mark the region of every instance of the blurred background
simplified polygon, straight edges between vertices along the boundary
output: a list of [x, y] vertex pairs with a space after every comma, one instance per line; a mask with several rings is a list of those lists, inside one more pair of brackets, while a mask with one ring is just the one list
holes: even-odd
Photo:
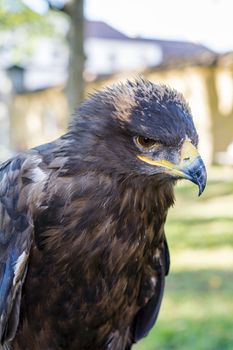
[[176, 207], [170, 211], [166, 229], [171, 253], [172, 264], [160, 316], [156, 325], [147, 338], [135, 346], [135, 350], [233, 350], [233, 156], [233, 23], [232, 18], [233, 4], [231, 0], [89, 0], [0, 0], [0, 162], [20, 151], [54, 139], [64, 133], [75, 107], [89, 93], [111, 83], [142, 75], [154, 82], [168, 84], [182, 92], [189, 102], [200, 137], [200, 151], [208, 166], [209, 179], [207, 189], [201, 198], [197, 198], [196, 189], [187, 183], [181, 183], [176, 190]]

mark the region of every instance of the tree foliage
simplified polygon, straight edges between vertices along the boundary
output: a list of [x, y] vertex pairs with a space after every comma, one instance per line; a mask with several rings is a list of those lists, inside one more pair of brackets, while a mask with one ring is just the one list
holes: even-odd
[[[15, 51], [25, 51], [27, 56], [28, 52], [32, 52], [31, 47], [32, 38], [36, 36], [48, 36], [55, 37], [66, 43], [70, 48], [69, 77], [67, 87], [67, 91], [69, 100], [69, 104], [72, 110], [82, 98], [83, 92], [83, 80], [82, 76], [84, 64], [83, 41], [83, 0], [57, 1], [59, 0], [42, 0], [48, 4], [48, 11], [42, 14], [36, 12], [21, 0], [0, 0], [0, 34], [4, 32], [11, 32], [11, 42], [10, 46], [14, 46]], [[55, 6], [58, 4], [63, 4], [63, 6]], [[67, 34], [69, 27], [69, 36]], [[16, 54], [18, 58], [21, 55]], [[25, 52], [21, 57], [25, 56]], [[63, 21], [62, 25], [59, 24]]]
[[32, 10], [21, 1], [20, 0], [8, 1], [0, 0], [0, 31], [4, 31], [15, 30], [19, 29], [24, 28], [28, 30], [28, 34], [35, 35], [46, 35], [46, 34], [50, 35], [54, 31], [51, 19], [50, 13], [42, 15]]

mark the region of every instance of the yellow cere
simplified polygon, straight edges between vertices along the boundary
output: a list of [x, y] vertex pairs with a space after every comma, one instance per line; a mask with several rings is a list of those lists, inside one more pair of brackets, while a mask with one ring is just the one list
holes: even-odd
[[199, 155], [197, 148], [192, 144], [190, 140], [186, 139], [188, 140], [185, 140], [183, 145], [181, 149], [181, 160], [179, 166], [181, 168], [189, 166]]
[[157, 166], [163, 167], [167, 170], [164, 170], [165, 173], [170, 173], [174, 174], [178, 176], [183, 176], [183, 172], [178, 169], [177, 165], [173, 163], [166, 160], [154, 160], [145, 156], [140, 155], [136, 157], [140, 158], [139, 159], [149, 164]]

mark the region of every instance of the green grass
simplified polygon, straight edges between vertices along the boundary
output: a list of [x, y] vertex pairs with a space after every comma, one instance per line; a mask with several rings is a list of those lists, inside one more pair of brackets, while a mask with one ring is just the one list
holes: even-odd
[[167, 280], [164, 299], [158, 321], [147, 337], [135, 346], [133, 350], [233, 350], [233, 344], [233, 169], [214, 168], [209, 171], [209, 180], [205, 193], [198, 199], [197, 194], [197, 189], [191, 184], [184, 182], [178, 185], [176, 189], [176, 206], [170, 210], [166, 226], [166, 230], [171, 254], [171, 270]]

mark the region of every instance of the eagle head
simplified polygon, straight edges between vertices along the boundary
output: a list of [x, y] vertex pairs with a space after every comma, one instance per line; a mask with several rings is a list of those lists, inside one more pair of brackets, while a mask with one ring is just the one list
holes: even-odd
[[72, 146], [73, 154], [78, 154], [87, 167], [107, 172], [112, 175], [133, 176], [144, 180], [150, 178], [167, 180], [188, 179], [199, 186], [199, 196], [205, 188], [207, 178], [205, 166], [197, 150], [198, 136], [193, 121], [191, 110], [181, 94], [165, 85], [158, 85], [141, 78], [134, 81], [128, 81], [123, 84], [114, 85], [92, 95], [78, 108], [76, 115], [70, 127], [70, 133], [74, 142]]

